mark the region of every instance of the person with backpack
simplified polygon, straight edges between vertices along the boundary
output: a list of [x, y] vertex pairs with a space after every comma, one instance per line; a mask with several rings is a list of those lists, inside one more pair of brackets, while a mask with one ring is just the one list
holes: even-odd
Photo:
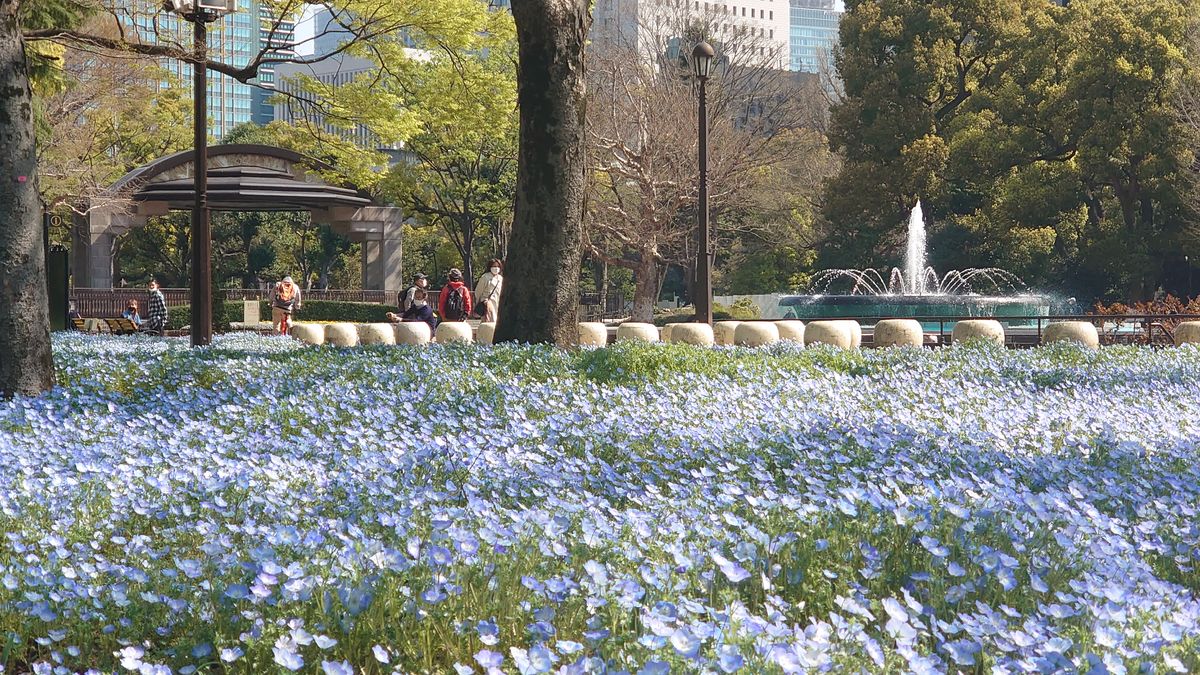
[[472, 310], [472, 300], [470, 290], [463, 281], [463, 274], [456, 268], [452, 268], [448, 274], [448, 283], [442, 288], [439, 300], [439, 314], [442, 321], [466, 321]]
[[425, 290], [428, 286], [427, 276], [422, 273], [417, 273], [414, 277], [412, 285], [401, 292], [398, 303], [401, 313], [408, 311], [413, 304], [415, 295], [417, 290]]

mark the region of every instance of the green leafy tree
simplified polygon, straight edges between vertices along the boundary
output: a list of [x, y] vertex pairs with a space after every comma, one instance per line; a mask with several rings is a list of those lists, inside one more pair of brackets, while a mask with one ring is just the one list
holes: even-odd
[[[506, 257], [507, 229], [511, 223], [516, 174], [517, 133], [516, 86], [516, 46], [511, 17], [506, 11], [490, 15], [484, 44], [468, 55], [435, 54], [431, 60], [412, 70], [413, 114], [420, 128], [404, 145], [410, 160], [398, 162], [380, 187], [381, 195], [412, 214], [417, 220], [441, 228], [457, 251], [468, 279], [475, 279], [476, 255]], [[479, 251], [482, 238], [487, 250]]]
[[837, 61], [846, 86], [846, 100], [833, 110], [832, 142], [845, 156], [844, 168], [827, 190], [826, 215], [833, 226], [821, 254], [829, 266], [866, 266], [894, 262], [902, 248], [904, 215], [919, 196], [933, 216], [930, 260], [939, 267], [1004, 266], [1032, 284], [1093, 298], [1107, 295], [1143, 298], [1168, 277], [1165, 262], [1178, 245], [1187, 219], [1179, 191], [1193, 154], [1174, 107], [1177, 91], [1190, 73], [1185, 56], [1185, 31], [1195, 3], [1164, 0], [1130, 3], [1107, 0], [1074, 1], [1066, 8], [1040, 1], [922, 3], [888, 0], [879, 2], [849, 2]]

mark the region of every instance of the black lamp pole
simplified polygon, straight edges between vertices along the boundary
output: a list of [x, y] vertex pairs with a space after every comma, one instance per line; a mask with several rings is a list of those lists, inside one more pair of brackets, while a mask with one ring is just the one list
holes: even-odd
[[706, 42], [702, 42], [693, 49], [693, 70], [698, 79], [699, 89], [698, 123], [699, 133], [698, 145], [699, 175], [697, 250], [694, 301], [696, 322], [712, 324], [713, 319], [712, 311], [711, 250], [709, 216], [708, 177], [708, 154], [707, 147], [708, 125], [706, 105], [706, 83], [715, 53], [712, 47]]
[[192, 266], [191, 275], [191, 343], [193, 347], [209, 345], [212, 340], [211, 229], [210, 213], [207, 204], [207, 54], [206, 21], [211, 19], [204, 10], [197, 8], [191, 17], [194, 27], [194, 46], [196, 58], [194, 65], [194, 202], [191, 227]]
[[1189, 300], [1193, 295], [1193, 269], [1190, 263], [1190, 259], [1188, 255], [1184, 255], [1185, 262], [1185, 266], [1187, 266], [1188, 271], [1188, 275], [1187, 296]]

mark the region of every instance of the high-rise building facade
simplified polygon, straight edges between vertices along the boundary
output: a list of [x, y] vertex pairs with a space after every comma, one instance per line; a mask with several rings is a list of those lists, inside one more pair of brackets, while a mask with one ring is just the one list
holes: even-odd
[[[254, 59], [267, 44], [274, 46], [276, 53], [285, 57], [291, 53], [291, 44], [294, 39], [294, 23], [291, 19], [267, 22], [268, 11], [255, 0], [238, 0], [237, 9], [208, 27], [208, 54], [210, 59], [242, 67]], [[207, 82], [207, 94], [209, 135], [218, 141], [239, 124], [268, 121], [265, 102], [270, 92], [263, 93], [257, 86], [240, 82], [223, 74], [209, 70]], [[173, 13], [163, 11], [161, 5], [150, 0], [127, 0], [130, 10], [122, 19], [135, 28], [142, 42], [152, 43], [166, 35], [177, 44], [191, 46], [192, 26]], [[190, 89], [193, 79], [192, 66], [176, 59], [164, 59], [160, 65], [171, 74], [171, 82], [164, 82], [163, 86], [176, 85]], [[273, 82], [273, 65], [267, 65], [260, 73], [260, 81], [269, 85]]]
[[675, 44], [682, 36], [665, 35], [695, 21], [705, 24], [710, 32], [710, 40], [730, 45], [730, 58], [745, 64], [763, 65], [786, 69], [788, 64], [789, 14], [789, 0], [595, 0], [591, 39], [596, 45], [613, 44], [637, 49], [640, 53], [653, 54], [665, 43]]
[[832, 52], [838, 41], [841, 12], [837, 11], [834, 0], [790, 0], [790, 38], [789, 42], [790, 60], [789, 66], [791, 70], [813, 73], [819, 73], [823, 67], [832, 68]]
[[265, 62], [260, 68], [257, 80], [259, 86], [254, 88], [254, 108], [253, 121], [258, 124], [267, 124], [275, 119], [274, 104], [270, 100], [275, 90], [275, 72], [276, 62], [287, 59], [295, 55], [295, 17], [279, 17], [269, 7], [260, 5], [258, 10], [260, 27], [259, 34], [259, 49], [270, 49]]

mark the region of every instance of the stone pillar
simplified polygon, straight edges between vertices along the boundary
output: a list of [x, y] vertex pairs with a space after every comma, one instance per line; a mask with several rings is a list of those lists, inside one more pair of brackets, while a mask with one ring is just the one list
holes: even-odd
[[71, 264], [74, 286], [82, 288], [113, 288], [113, 256], [115, 237], [106, 229], [96, 230], [92, 217], [74, 216], [75, 223]]
[[87, 216], [73, 215], [73, 245], [71, 266], [74, 286], [81, 288], [113, 288], [113, 263], [115, 244], [118, 237], [132, 227], [145, 223], [146, 217], [105, 208], [93, 209]]
[[381, 274], [380, 254], [381, 242], [373, 237], [377, 235], [368, 235], [361, 242], [362, 262], [361, 266], [362, 284], [364, 289], [373, 290], [383, 288]]
[[396, 293], [404, 288], [403, 261], [403, 211], [394, 207], [363, 207], [356, 212], [350, 222], [351, 232], [360, 232], [362, 237], [362, 280], [364, 289], [381, 289]]

